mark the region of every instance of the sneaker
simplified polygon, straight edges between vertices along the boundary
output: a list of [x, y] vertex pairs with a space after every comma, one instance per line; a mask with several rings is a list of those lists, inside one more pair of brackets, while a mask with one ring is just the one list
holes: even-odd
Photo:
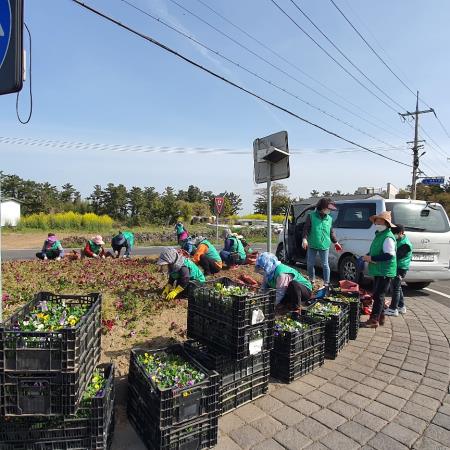
[[400, 308], [399, 307], [398, 312], [401, 314], [406, 314], [406, 307], [404, 306]]
[[399, 314], [399, 313], [398, 309], [394, 309], [389, 308], [385, 309], [384, 314], [388, 316], [393, 316], [397, 317]]

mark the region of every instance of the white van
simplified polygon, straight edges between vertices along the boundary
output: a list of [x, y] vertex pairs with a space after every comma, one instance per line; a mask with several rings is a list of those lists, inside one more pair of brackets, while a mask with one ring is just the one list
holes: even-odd
[[[354, 198], [335, 201], [338, 210], [332, 213], [334, 227], [338, 240], [343, 247], [343, 251], [338, 253], [331, 245], [329, 261], [331, 270], [339, 273], [340, 279], [357, 280], [356, 257], [367, 254], [375, 233], [375, 226], [369, 221], [369, 217], [386, 210], [391, 211], [393, 222], [404, 225], [405, 231], [414, 246], [411, 265], [405, 280], [411, 288], [422, 289], [434, 281], [450, 280], [450, 221], [444, 209], [440, 204], [404, 199], [389, 200], [375, 194], [369, 198]], [[302, 203], [293, 203], [287, 211], [283, 230], [280, 234], [276, 253], [280, 260], [292, 264], [306, 264], [306, 253], [301, 246], [304, 223], [309, 212], [314, 209], [318, 199], [310, 199]]]

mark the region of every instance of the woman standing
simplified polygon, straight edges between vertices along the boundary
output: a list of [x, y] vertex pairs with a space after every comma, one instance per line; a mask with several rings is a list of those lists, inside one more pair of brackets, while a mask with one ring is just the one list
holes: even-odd
[[255, 268], [256, 272], [260, 273], [264, 276], [263, 289], [271, 288], [276, 290], [276, 296], [275, 303], [277, 312], [282, 312], [289, 307], [297, 311], [301, 307], [301, 303], [310, 299], [312, 290], [312, 284], [295, 269], [281, 263], [276, 256], [268, 252], [264, 252], [257, 258]]
[[397, 272], [396, 249], [396, 239], [391, 229], [394, 225], [391, 220], [391, 212], [385, 211], [377, 215], [372, 216], [368, 219], [375, 224], [376, 230], [375, 236], [370, 247], [369, 254], [364, 256], [363, 260], [368, 263], [368, 274], [374, 278], [373, 293], [373, 304], [371, 316], [368, 321], [362, 324], [363, 327], [374, 328], [384, 324], [384, 309], [385, 293], [392, 279], [396, 277]]
[[332, 225], [332, 219], [330, 212], [337, 209], [335, 205], [330, 198], [322, 198], [317, 204], [316, 209], [309, 214], [306, 220], [303, 232], [303, 237], [302, 246], [307, 252], [307, 268], [309, 279], [313, 284], [315, 280], [315, 264], [317, 253], [320, 257], [323, 270], [324, 285], [328, 286], [330, 282], [330, 271], [328, 259], [329, 257], [329, 250], [331, 243], [334, 243], [336, 250], [339, 251], [343, 249], [337, 241]]

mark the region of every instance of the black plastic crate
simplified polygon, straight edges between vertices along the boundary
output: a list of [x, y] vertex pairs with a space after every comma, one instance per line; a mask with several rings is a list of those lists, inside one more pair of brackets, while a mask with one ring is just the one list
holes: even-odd
[[339, 334], [335, 335], [331, 335], [325, 336], [325, 354], [326, 358], [331, 359], [335, 359], [344, 346], [346, 345], [349, 339], [349, 325], [347, 324], [340, 332]]
[[232, 327], [233, 328], [240, 328], [260, 324], [268, 320], [273, 320], [274, 314], [275, 290], [271, 289], [264, 293], [253, 291], [251, 287], [245, 285], [250, 291], [249, 295], [241, 296], [234, 295], [225, 298], [213, 290], [215, 284], [220, 283], [226, 287], [233, 286], [244, 286], [235, 282], [225, 277], [198, 284], [192, 290], [190, 288], [188, 309], [201, 315]]
[[274, 343], [272, 353], [273, 354], [293, 355], [311, 348], [319, 344], [324, 342], [325, 326], [325, 322], [319, 317], [300, 316], [300, 315], [293, 313], [289, 317], [299, 322], [310, 325], [308, 329], [291, 332], [287, 331], [278, 331], [275, 324], [274, 333]]
[[188, 340], [183, 344], [187, 352], [209, 370], [214, 370], [218, 372], [221, 384], [225, 386], [230, 383], [237, 381], [242, 378], [259, 372], [269, 366], [270, 352], [266, 351], [239, 361], [234, 360], [233, 358], [208, 348], [206, 345], [196, 341]]
[[192, 420], [184, 424], [162, 428], [159, 427], [152, 414], [151, 407], [147, 402], [134, 391], [130, 391], [128, 398], [127, 409], [127, 414], [130, 422], [134, 427], [144, 443], [149, 450], [196, 450], [212, 448], [217, 444], [218, 434], [218, 412], [216, 411], [203, 417]]
[[223, 385], [221, 391], [221, 406], [220, 410], [222, 415], [256, 399], [264, 395], [268, 392], [270, 369], [269, 359], [267, 359], [267, 363], [263, 370], [235, 381], [226, 385]]
[[104, 364], [97, 367], [103, 371], [106, 383], [102, 393], [96, 397], [82, 402], [76, 416], [59, 418], [20, 418], [0, 419], [0, 449], [32, 449], [36, 448], [51, 449], [79, 448], [97, 450], [108, 448], [111, 440], [114, 427], [114, 364]]
[[[133, 349], [131, 353], [129, 374], [128, 378], [129, 394], [142, 398], [149, 407], [150, 420], [154, 422], [161, 428], [173, 426], [207, 415], [217, 410], [219, 398], [219, 373], [207, 369], [187, 353], [181, 345], [177, 344], [166, 348], [155, 350]], [[146, 353], [153, 354], [161, 352], [179, 355], [188, 362], [206, 375], [205, 379], [191, 387], [187, 387], [180, 390], [171, 388], [161, 389], [153, 382], [137, 359], [138, 355]]]
[[88, 351], [78, 371], [73, 373], [40, 372], [36, 373], [30, 372], [10, 372], [0, 373], [0, 416], [8, 417], [23, 416], [48, 416], [75, 415], [77, 411], [84, 392], [91, 378], [93, 372], [100, 359], [100, 348], [96, 346], [91, 346]]
[[322, 342], [313, 347], [295, 354], [290, 355], [280, 354], [274, 351], [271, 352], [271, 376], [285, 382], [290, 383], [304, 375], [323, 365], [325, 356], [324, 347], [324, 343]]
[[262, 352], [271, 350], [273, 346], [273, 329], [274, 321], [273, 319], [257, 326], [247, 326], [240, 328], [235, 328], [226, 323], [211, 318], [198, 313], [192, 310], [188, 310], [187, 323], [187, 334], [189, 338], [197, 340], [201, 342], [217, 352], [221, 352], [238, 361], [239, 361]]
[[349, 308], [347, 304], [341, 302], [337, 302], [329, 300], [319, 300], [318, 303], [324, 304], [329, 303], [341, 307], [341, 312], [337, 315], [332, 315], [327, 317], [323, 315], [319, 314], [314, 314], [308, 310], [301, 311], [303, 315], [322, 318], [325, 322], [325, 336], [332, 334], [339, 334], [340, 330], [346, 327], [349, 321]]
[[[97, 293], [82, 295], [59, 295], [46, 292], [39, 292], [34, 299], [9, 318], [7, 322], [0, 324], [0, 372], [73, 372], [80, 369], [82, 360], [87, 357], [90, 347], [95, 346], [100, 348], [101, 336], [101, 294]], [[18, 320], [28, 316], [31, 309], [42, 301], [48, 301], [73, 305], [86, 305], [90, 308], [74, 328], [66, 328], [52, 332], [31, 332], [17, 330]]]
[[[342, 293], [338, 292], [333, 294], [333, 296], [327, 299], [337, 303], [343, 303], [347, 305], [349, 309], [349, 339], [354, 341], [357, 337], [359, 328], [360, 314], [360, 298], [359, 293]], [[350, 302], [346, 302], [340, 299], [341, 295], [343, 297], [353, 298], [355, 300]]]

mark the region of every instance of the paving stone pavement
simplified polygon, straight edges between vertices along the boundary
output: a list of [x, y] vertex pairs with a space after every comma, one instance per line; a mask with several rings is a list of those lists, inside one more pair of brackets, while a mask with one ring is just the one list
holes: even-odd
[[272, 380], [267, 395], [222, 417], [219, 422], [219, 441], [216, 450], [252, 449], [259, 450], [299, 449], [318, 450], [341, 450], [361, 449], [394, 450], [398, 449], [437, 450], [450, 449], [450, 309], [429, 299], [408, 298], [407, 315], [387, 318], [385, 326], [375, 330], [360, 329], [357, 341], [350, 341], [335, 361], [327, 360], [322, 367], [290, 384], [285, 384]]

